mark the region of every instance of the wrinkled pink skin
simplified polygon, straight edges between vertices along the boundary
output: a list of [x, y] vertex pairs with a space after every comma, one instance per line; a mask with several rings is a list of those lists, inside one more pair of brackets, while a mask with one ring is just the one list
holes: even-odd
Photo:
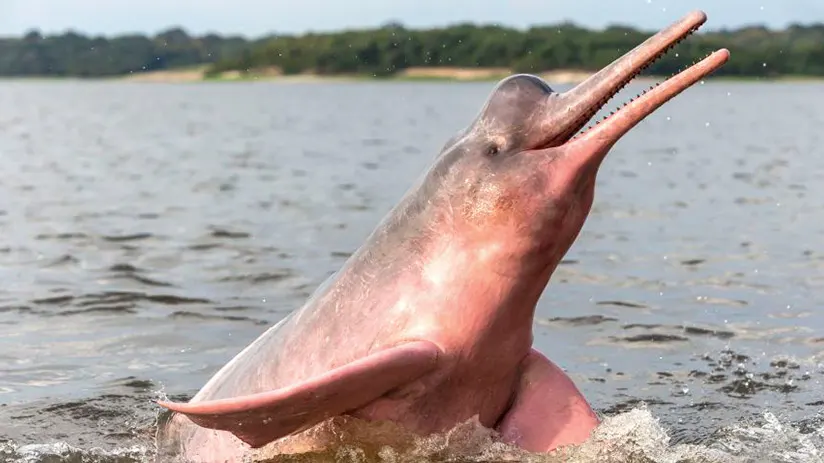
[[[497, 429], [505, 440], [533, 452], [584, 442], [599, 420], [568, 375], [532, 348], [532, 325], [536, 304], [556, 267], [579, 234], [592, 205], [596, 173], [601, 162], [615, 142], [650, 112], [725, 62], [729, 54], [724, 49], [648, 93], [599, 126], [570, 141], [591, 115], [652, 57], [705, 20], [703, 13], [694, 13], [649, 40], [588, 81], [564, 94], [556, 94], [537, 77], [521, 75], [502, 80], [473, 124], [448, 143], [422, 181], [409, 192], [337, 274], [324, 284], [303, 307], [269, 330], [216, 374], [188, 404], [162, 404], [197, 418], [198, 404], [291, 387], [302, 388], [306, 381], [332, 371], [331, 389], [351, 380], [352, 389], [375, 397], [344, 412], [368, 420], [390, 420], [419, 435], [444, 431], [477, 415], [483, 425]], [[191, 461], [238, 461], [251, 448], [229, 432], [200, 427], [178, 413], [163, 434]], [[368, 372], [376, 353], [421, 340], [421, 354], [410, 354], [409, 369], [384, 370], [374, 379], [397, 385], [386, 392], [370, 380], [357, 379], [347, 365], [366, 357]], [[340, 394], [324, 407], [346, 402], [352, 394]], [[200, 423], [212, 427], [228, 420], [221, 416]], [[258, 436], [255, 446], [263, 445], [270, 439]]]

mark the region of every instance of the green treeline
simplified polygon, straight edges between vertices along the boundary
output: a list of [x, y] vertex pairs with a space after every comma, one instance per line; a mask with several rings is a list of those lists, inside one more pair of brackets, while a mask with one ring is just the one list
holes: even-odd
[[[331, 33], [313, 33], [296, 36], [272, 36], [254, 40], [214, 35], [193, 38], [181, 29], [172, 29], [153, 37], [134, 35], [106, 38], [70, 33], [45, 37], [34, 31], [21, 38], [0, 39], [0, 76], [63, 76], [96, 77], [207, 64], [211, 75], [232, 70], [243, 71], [274, 67], [286, 74], [311, 73], [324, 75], [349, 74], [389, 76], [410, 67], [501, 67], [517, 72], [539, 72], [562, 69], [597, 70], [649, 37], [651, 33], [616, 25], [602, 30], [585, 29], [570, 23], [536, 26], [526, 30], [495, 26], [460, 24], [444, 28], [412, 30], [394, 22], [379, 28]], [[824, 23], [805, 26], [795, 25], [779, 31], [756, 27], [700, 33], [692, 36], [648, 69], [649, 74], [668, 75], [705, 56], [714, 49], [725, 47], [733, 51], [732, 59], [717, 74], [741, 76], [824, 76]]]
[[201, 65], [238, 56], [253, 44], [242, 38], [211, 35], [195, 38], [177, 27], [152, 37], [141, 35], [126, 35], [113, 38], [90, 37], [72, 32], [45, 37], [35, 30], [20, 38], [0, 38], [0, 76], [31, 76], [98, 77], [122, 75], [137, 72]]
[[[598, 70], [647, 38], [652, 34], [619, 25], [596, 31], [567, 24], [536, 26], [525, 31], [497, 26], [456, 25], [445, 29], [411, 30], [393, 23], [379, 29], [271, 38], [245, 50], [241, 54], [218, 60], [212, 67], [213, 72], [275, 66], [287, 74], [305, 72], [323, 74], [356, 73], [388, 76], [409, 67], [504, 67], [516, 72], [538, 72], [562, 69]], [[722, 47], [730, 48], [733, 58], [717, 74], [745, 76], [824, 75], [824, 24], [809, 26], [794, 26], [782, 31], [773, 31], [760, 27], [754, 27], [692, 35], [648, 69], [648, 74], [669, 75]]]

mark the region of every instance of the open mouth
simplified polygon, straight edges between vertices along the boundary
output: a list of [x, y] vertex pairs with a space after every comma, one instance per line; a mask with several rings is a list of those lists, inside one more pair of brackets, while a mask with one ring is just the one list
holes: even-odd
[[586, 123], [622, 89], [658, 59], [701, 27], [707, 20], [706, 14], [697, 10], [654, 35], [638, 46], [580, 84], [562, 95], [561, 102], [567, 107], [567, 114], [572, 117], [568, 122], [568, 129], [555, 139], [561, 144], [579, 140], [597, 141], [611, 145], [635, 125], [666, 102], [719, 68], [730, 58], [727, 49], [716, 50], [705, 58], [666, 80], [651, 86], [616, 110], [579, 133]]

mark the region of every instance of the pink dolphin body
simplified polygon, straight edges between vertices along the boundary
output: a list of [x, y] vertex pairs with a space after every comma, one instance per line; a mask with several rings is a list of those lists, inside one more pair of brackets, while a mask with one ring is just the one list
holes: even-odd
[[609, 117], [575, 136], [603, 105], [643, 69], [706, 21], [704, 12], [692, 12], [566, 93], [555, 93], [541, 78], [517, 74], [499, 83], [473, 124], [450, 140], [427, 173], [377, 227], [361, 248], [300, 308], [258, 338], [221, 369], [188, 403], [160, 402], [177, 413], [170, 421], [181, 453], [187, 460], [201, 462], [238, 461], [245, 452], [293, 435], [336, 416], [349, 415], [369, 421], [388, 420], [419, 436], [444, 431], [476, 416], [483, 425], [498, 430], [504, 440], [531, 451], [545, 451], [585, 441], [600, 421], [570, 378], [560, 368], [532, 348], [532, 326], [536, 304], [557, 265], [580, 232], [592, 204], [597, 170], [612, 146], [647, 115], [727, 62], [730, 53], [724, 48], [641, 95]]

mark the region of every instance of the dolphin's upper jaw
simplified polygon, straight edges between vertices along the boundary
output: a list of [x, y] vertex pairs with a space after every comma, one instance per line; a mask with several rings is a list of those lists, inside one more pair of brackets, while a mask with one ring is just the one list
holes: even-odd
[[[548, 149], [566, 144], [582, 135], [581, 130], [613, 97], [642, 72], [666, 53], [701, 27], [707, 20], [706, 14], [697, 10], [654, 35], [641, 44], [566, 93], [549, 95], [546, 114], [550, 115], [545, 122], [550, 137], [541, 143], [533, 149]], [[651, 109], [639, 111], [637, 107], [627, 113], [632, 127], [666, 101], [716, 69], [726, 61], [728, 53], [725, 49], [708, 56], [705, 60], [690, 67], [666, 81], [657, 83], [626, 103], [622, 107], [595, 123], [605, 133], [603, 126], [612, 124], [612, 116], [620, 113], [640, 99], [648, 95], [659, 96], [648, 100], [656, 102]], [[615, 129], [610, 137], [613, 143], [630, 129]]]

